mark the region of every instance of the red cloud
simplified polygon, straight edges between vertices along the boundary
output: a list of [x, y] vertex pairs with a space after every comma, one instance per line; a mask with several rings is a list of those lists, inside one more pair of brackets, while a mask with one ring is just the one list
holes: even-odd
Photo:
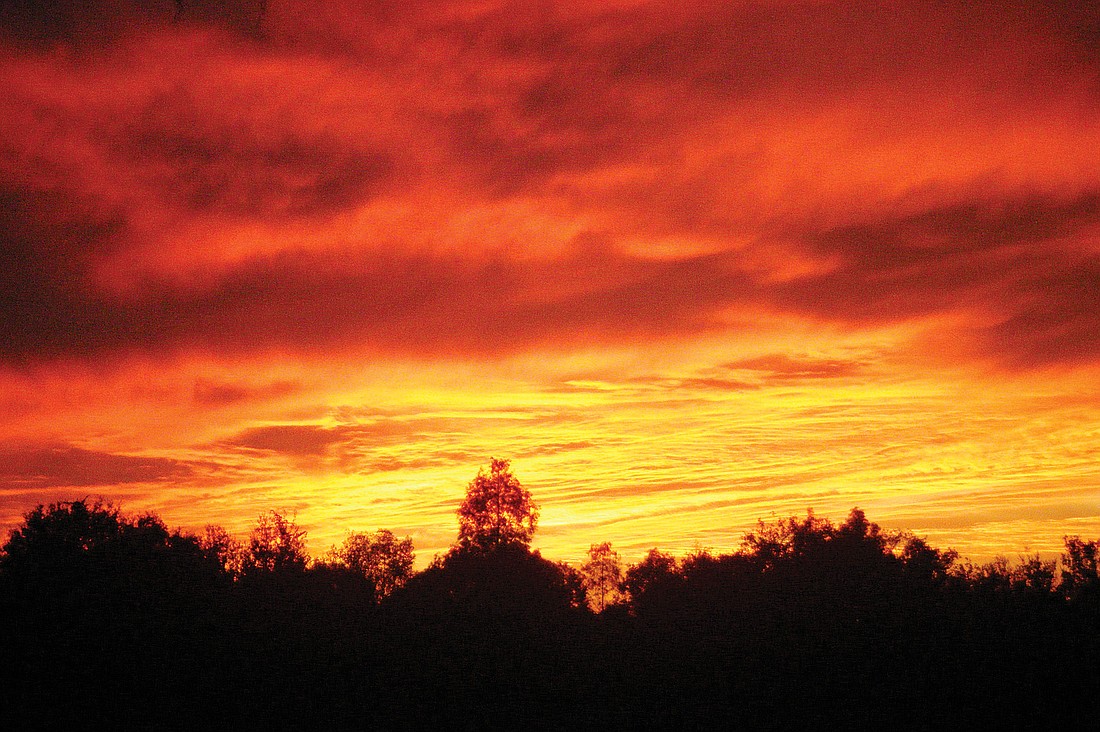
[[131, 456], [84, 449], [65, 444], [51, 444], [0, 448], [0, 490], [25, 490], [29, 488], [78, 487], [167, 481], [189, 478], [192, 474], [192, 467], [185, 462], [164, 458]]
[[[196, 2], [156, 8], [144, 3], [65, 4], [51, 17], [18, 3], [0, 14], [7, 32], [0, 74], [12, 92], [0, 111], [9, 133], [0, 150], [4, 190], [2, 364], [188, 350], [241, 353], [337, 351], [486, 357], [549, 345], [686, 338], [725, 328], [731, 312], [746, 320], [770, 312], [853, 328], [964, 311], [973, 318], [972, 342], [1005, 363], [1022, 366], [1100, 357], [1095, 318], [1097, 195], [1100, 185], [1089, 151], [1100, 141], [1096, 103], [1098, 13], [1085, 3], [934, 4], [821, 3], [534, 3], [272, 4], [260, 19], [257, 2]], [[524, 233], [463, 223], [475, 210], [488, 219], [527, 211], [538, 217]], [[75, 59], [60, 47], [94, 24], [111, 30], [82, 40]]]

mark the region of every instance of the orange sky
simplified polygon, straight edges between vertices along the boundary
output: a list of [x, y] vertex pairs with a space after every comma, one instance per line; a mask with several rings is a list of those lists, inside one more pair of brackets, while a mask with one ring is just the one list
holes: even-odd
[[264, 509], [295, 512], [319, 554], [350, 530], [388, 529], [413, 536], [422, 563], [455, 539], [455, 511], [469, 479], [493, 456], [506, 458], [543, 507], [536, 543], [551, 558], [578, 559], [591, 543], [609, 540], [630, 560], [654, 545], [678, 553], [700, 546], [731, 550], [756, 521], [806, 512], [841, 520], [854, 505], [886, 527], [912, 530], [975, 558], [1059, 548], [1063, 534], [1100, 536], [1100, 14], [1092, 2], [645, 2], [640, 0], [325, 2], [226, 0], [63, 2], [47, 13], [31, 2], [5, 3], [0, 15], [0, 439], [0, 531], [37, 503], [99, 495], [191, 530], [213, 521], [243, 534]]

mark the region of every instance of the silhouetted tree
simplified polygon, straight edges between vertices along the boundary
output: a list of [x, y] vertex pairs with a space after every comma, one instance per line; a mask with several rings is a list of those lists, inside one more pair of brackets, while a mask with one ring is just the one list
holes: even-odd
[[113, 505], [98, 500], [92, 503], [81, 500], [38, 506], [26, 514], [23, 525], [12, 531], [0, 557], [0, 570], [10, 577], [75, 587], [90, 577], [131, 577], [151, 580], [156, 572], [167, 573], [189, 571], [208, 573], [217, 565], [206, 561], [197, 538], [169, 530], [159, 518], [151, 514], [125, 518]]
[[1049, 595], [1054, 588], [1057, 565], [1057, 560], [1043, 560], [1038, 553], [1033, 555], [1020, 557], [1020, 562], [1013, 567], [1010, 572], [1010, 581], [1015, 591], [1034, 595]]
[[601, 612], [611, 605], [618, 603], [622, 598], [623, 567], [618, 553], [611, 548], [610, 541], [591, 545], [588, 551], [588, 560], [581, 565], [580, 572], [584, 585], [588, 602], [593, 611]]
[[928, 586], [940, 586], [949, 579], [953, 574], [959, 553], [952, 549], [941, 551], [929, 545], [923, 538], [904, 532], [899, 537], [901, 544], [899, 555], [905, 572], [910, 579]]
[[568, 575], [559, 564], [547, 560], [522, 545], [514, 543], [500, 546], [490, 551], [467, 551], [460, 548], [449, 552], [422, 572], [414, 576], [398, 594], [403, 596], [401, 602], [407, 604], [412, 597], [421, 607], [430, 608], [431, 614], [456, 612], [486, 621], [490, 618], [508, 617], [519, 618], [561, 613], [574, 606], [575, 594]]
[[900, 533], [888, 532], [883, 531], [880, 526], [867, 520], [865, 512], [857, 507], [852, 509], [846, 519], [829, 538], [838, 543], [866, 553], [870, 555], [888, 555], [898, 544], [902, 537]]
[[[412, 547], [387, 532], [349, 535], [336, 562], [307, 565], [303, 530], [277, 512], [262, 515], [245, 548], [216, 526], [197, 537], [170, 530], [155, 515], [126, 516], [108, 504], [74, 500], [31, 510], [0, 551], [0, 709], [12, 729], [253, 728], [422, 728], [791, 729], [797, 728], [946, 729], [1085, 729], [1100, 711], [1100, 615], [1097, 543], [1067, 536], [1058, 587], [1051, 562], [1036, 555], [973, 566], [915, 536], [883, 531], [856, 508], [840, 526], [810, 515], [757, 526], [738, 553], [695, 552], [681, 560], [655, 550], [624, 573], [609, 543], [593, 544], [584, 569], [548, 561], [528, 547], [533, 520], [519, 533], [473, 527], [466, 539], [376, 604], [374, 572], [378, 555], [400, 558], [391, 576], [407, 576]], [[630, 603], [615, 606], [607, 599], [618, 575]], [[599, 615], [584, 610], [587, 585], [594, 594]], [[238, 557], [247, 571], [234, 583]]]
[[516, 544], [525, 547], [529, 546], [537, 525], [538, 509], [529, 492], [509, 470], [509, 461], [493, 458], [487, 475], [482, 468], [468, 486], [466, 496], [457, 512], [459, 524], [458, 547], [465, 550], [490, 551], [503, 545]]
[[978, 564], [968, 561], [961, 565], [959, 569], [960, 576], [971, 591], [992, 594], [1007, 594], [1011, 592], [1012, 584], [1010, 563], [1005, 555], [997, 555], [991, 561]]
[[220, 566], [227, 575], [233, 578], [239, 577], [243, 569], [245, 558], [245, 550], [240, 541], [228, 533], [223, 527], [216, 525], [207, 525], [198, 540], [201, 548], [206, 555]]
[[332, 555], [337, 563], [370, 580], [373, 584], [379, 599], [387, 596], [406, 582], [411, 575], [415, 557], [411, 538], [397, 539], [391, 531], [383, 529], [372, 534], [352, 532], [348, 535], [341, 546], [333, 550]]
[[800, 551], [804, 551], [807, 538], [818, 535], [824, 527], [821, 521], [815, 518], [810, 510], [805, 521], [801, 523], [794, 517], [779, 520], [771, 524], [759, 519], [756, 531], [746, 534], [742, 541], [742, 552], [755, 558], [765, 570], [773, 568], [778, 561], [792, 556]]
[[644, 601], [643, 607], [657, 606], [663, 610], [675, 608], [713, 617], [719, 615], [730, 618], [737, 614], [748, 598], [747, 590], [754, 584], [762, 582], [764, 572], [759, 563], [752, 557], [741, 553], [716, 555], [705, 549], [700, 549], [692, 552], [681, 561], [678, 575], [670, 577], [651, 586], [643, 597]]
[[559, 561], [554, 563], [560, 572], [563, 585], [569, 593], [571, 607], [576, 608], [586, 607], [587, 603], [587, 592], [585, 587], [584, 580], [579, 570], [568, 563]]
[[1095, 599], [1100, 599], [1100, 542], [1083, 540], [1078, 536], [1066, 536], [1064, 540], [1065, 550], [1061, 558], [1061, 578], [1060, 589], [1068, 599], [1079, 599], [1086, 596], [1090, 596]]
[[637, 609], [647, 595], [651, 601], [653, 597], [650, 593], [667, 595], [679, 576], [679, 566], [675, 557], [653, 547], [641, 561], [627, 569], [624, 576], [622, 586], [632, 606]]
[[50, 504], [47, 508], [40, 504], [25, 515], [23, 525], [12, 531], [0, 557], [0, 567], [10, 573], [28, 574], [54, 571], [61, 565], [69, 565], [119, 542], [122, 534], [121, 518], [117, 508], [98, 500], [89, 505], [86, 500]]
[[397, 640], [400, 650], [392, 655], [397, 669], [382, 676], [387, 684], [395, 674], [405, 680], [394, 693], [399, 700], [391, 713], [395, 721], [380, 726], [388, 728], [433, 728], [506, 729], [518, 726], [566, 728], [565, 718], [575, 717], [578, 690], [589, 688], [585, 666], [577, 662], [587, 651], [577, 636], [577, 626], [589, 614], [578, 611], [576, 576], [560, 564], [547, 560], [515, 541], [487, 550], [467, 550], [457, 547], [414, 576], [383, 605], [382, 612], [392, 621], [386, 636]]
[[290, 570], [304, 570], [308, 561], [305, 545], [306, 532], [293, 521], [277, 511], [269, 511], [260, 515], [250, 535], [248, 547], [243, 562], [243, 574], [262, 572], [278, 572]]
[[[0, 701], [10, 725], [20, 712], [34, 711], [33, 728], [165, 726], [164, 717], [191, 718], [203, 712], [195, 700], [199, 685], [186, 676], [201, 665], [196, 656], [215, 657], [219, 643], [218, 624], [212, 621], [223, 590], [230, 585], [219, 565], [204, 553], [195, 537], [170, 530], [153, 514], [126, 517], [110, 504], [81, 500], [36, 507], [10, 536], [0, 570], [0, 617], [0, 626], [19, 629], [14, 639], [0, 631], [0, 656], [19, 669], [18, 700], [9, 705]], [[217, 680], [220, 673], [211, 667], [204, 679]]]
[[862, 573], [896, 570], [898, 561], [893, 551], [902, 539], [901, 534], [885, 532], [876, 524], [869, 522], [862, 510], [854, 507], [844, 523], [837, 527], [826, 519], [816, 518], [811, 510], [803, 520], [793, 517], [770, 524], [759, 522], [757, 530], [746, 535], [742, 544], [742, 553], [753, 558], [765, 573], [780, 567], [840, 578], [846, 575], [829, 569], [845, 564], [861, 567]]

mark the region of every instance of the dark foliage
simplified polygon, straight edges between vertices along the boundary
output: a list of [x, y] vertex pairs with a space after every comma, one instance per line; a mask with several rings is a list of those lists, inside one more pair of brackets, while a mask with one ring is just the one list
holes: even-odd
[[811, 516], [760, 525], [734, 554], [696, 553], [680, 560], [655, 550], [623, 574], [620, 601], [594, 614], [585, 599], [583, 573], [545, 559], [520, 540], [492, 546], [459, 545], [380, 599], [370, 575], [339, 564], [309, 564], [301, 550], [302, 531], [278, 514], [265, 515], [246, 549], [212, 526], [201, 539], [169, 530], [155, 516], [126, 517], [108, 505], [77, 501], [33, 509], [0, 553], [0, 707], [12, 729], [304, 729], [710, 729], [715, 728], [1090, 729], [1100, 712], [1100, 624], [1096, 542], [1069, 536], [1058, 567], [1035, 556], [974, 567], [911, 536], [883, 531], [856, 509], [840, 526]]
[[469, 551], [489, 552], [499, 547], [512, 544], [525, 547], [529, 546], [537, 525], [538, 509], [529, 492], [512, 473], [507, 460], [492, 459], [488, 475], [482, 468], [468, 486], [466, 496], [456, 513], [459, 523], [458, 546]]

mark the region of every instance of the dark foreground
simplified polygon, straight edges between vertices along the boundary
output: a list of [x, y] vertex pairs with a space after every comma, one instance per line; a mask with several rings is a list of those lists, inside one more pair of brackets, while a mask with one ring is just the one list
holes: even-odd
[[719, 556], [700, 554], [679, 562], [655, 553], [627, 573], [620, 601], [597, 615], [589, 610], [575, 574], [521, 546], [453, 552], [379, 602], [372, 582], [340, 566], [277, 566], [241, 574], [192, 537], [169, 533], [153, 518], [138, 520], [97, 539], [94, 527], [44, 529], [35, 540], [8, 545], [0, 563], [0, 706], [8, 729], [578, 729], [1030, 729], [1095, 730], [1100, 712], [1100, 593], [1095, 542], [1069, 542], [1059, 570], [1036, 559], [1018, 566], [963, 566], [917, 539], [891, 540], [856, 512], [842, 527], [815, 520], [781, 522], [749, 537], [742, 553]]

